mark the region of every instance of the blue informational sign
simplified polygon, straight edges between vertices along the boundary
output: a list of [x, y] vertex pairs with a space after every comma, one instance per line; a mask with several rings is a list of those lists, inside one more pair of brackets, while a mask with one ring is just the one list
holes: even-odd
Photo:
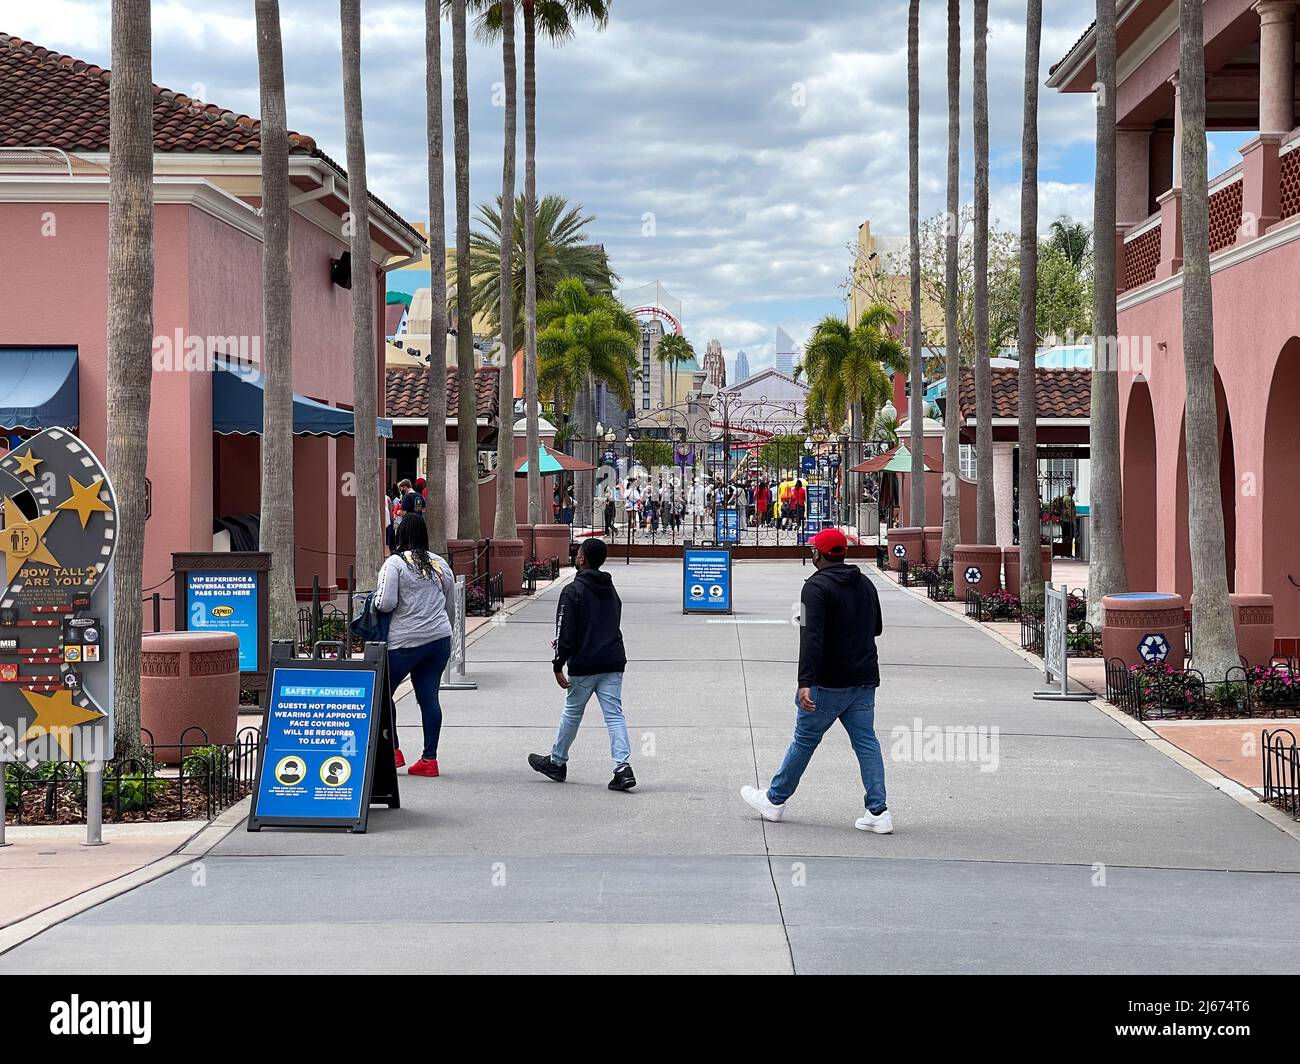
[[802, 455], [800, 461], [800, 469], [805, 478], [816, 470], [816, 458], [811, 455]]
[[822, 530], [829, 522], [830, 509], [829, 504], [829, 487], [822, 485], [807, 488], [807, 508], [805, 516], [804, 529], [805, 535], [814, 535]]
[[257, 672], [259, 667], [258, 656], [260, 641], [258, 599], [259, 572], [243, 570], [222, 571], [192, 571], [186, 574], [186, 612], [189, 630], [233, 632], [239, 638], [239, 663], [241, 672]]
[[740, 515], [739, 510], [732, 508], [719, 508], [715, 515], [715, 541], [719, 543], [738, 543], [740, 538]]
[[687, 548], [683, 556], [683, 613], [732, 613], [731, 553], [729, 549], [699, 549]]
[[375, 671], [277, 666], [272, 673], [265, 720], [264, 752], [252, 816], [260, 820], [282, 818], [296, 822], [361, 820], [366, 809], [366, 773], [378, 707]]

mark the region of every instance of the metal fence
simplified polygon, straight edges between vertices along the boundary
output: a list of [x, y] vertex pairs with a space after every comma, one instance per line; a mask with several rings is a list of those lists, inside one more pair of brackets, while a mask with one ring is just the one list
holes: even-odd
[[1291, 661], [1279, 661], [1266, 666], [1233, 666], [1222, 679], [1207, 681], [1200, 671], [1159, 664], [1130, 667], [1119, 657], [1106, 660], [1106, 698], [1123, 711], [1138, 720], [1184, 717], [1197, 718], [1225, 718], [1261, 716], [1300, 716], [1300, 675]]
[[[144, 757], [110, 761], [105, 767], [102, 780], [104, 813], [106, 821], [130, 821], [211, 819], [244, 796], [252, 788], [260, 739], [259, 728], [242, 728], [232, 745], [211, 745], [203, 728], [190, 727], [181, 735], [179, 744], [155, 745], [147, 730]], [[86, 763], [77, 761], [44, 761], [31, 766], [18, 761], [4, 764], [5, 809], [10, 823], [84, 824], [88, 796]], [[179, 762], [175, 768], [158, 764], [158, 754], [169, 753], [168, 760]]]
[[1264, 800], [1273, 804], [1296, 819], [1300, 820], [1300, 753], [1294, 733], [1287, 729], [1263, 730], [1261, 749]]

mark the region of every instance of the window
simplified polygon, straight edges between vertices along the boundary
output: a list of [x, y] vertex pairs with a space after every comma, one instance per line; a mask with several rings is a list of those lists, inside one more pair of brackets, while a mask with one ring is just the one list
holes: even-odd
[[972, 480], [977, 479], [977, 459], [974, 445], [966, 444], [959, 444], [959, 451], [960, 476], [965, 479]]

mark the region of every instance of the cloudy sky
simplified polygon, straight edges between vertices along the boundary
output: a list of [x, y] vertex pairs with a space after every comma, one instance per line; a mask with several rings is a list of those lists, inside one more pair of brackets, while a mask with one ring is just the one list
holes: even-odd
[[[611, 24], [601, 35], [586, 27], [561, 50], [543, 46], [539, 55], [539, 192], [558, 192], [596, 215], [589, 236], [607, 245], [615, 269], [628, 287], [658, 279], [683, 303], [686, 333], [701, 352], [708, 338], [720, 338], [729, 362], [742, 347], [756, 366], [772, 361], [778, 325], [801, 341], [821, 315], [842, 310], [851, 242], [864, 218], [882, 235], [907, 232], [906, 0], [614, 0]], [[363, 0], [363, 77], [371, 190], [412, 220], [425, 220], [422, 0]], [[251, 0], [154, 0], [154, 81], [245, 114], [257, 112], [256, 63]], [[282, 0], [290, 127], [312, 135], [327, 153], [343, 161], [337, 8], [327, 0]], [[1018, 221], [1020, 123], [1023, 97], [1024, 0], [992, 0], [990, 44], [993, 217], [1012, 229]], [[1042, 92], [1041, 225], [1063, 214], [1091, 219], [1093, 116], [1089, 99]], [[110, 53], [107, 0], [43, 0], [2, 6], [0, 29], [107, 67]], [[933, 214], [942, 208], [946, 143], [945, 4], [929, 0], [922, 5], [922, 211]], [[499, 53], [475, 42], [471, 47], [471, 196], [475, 205], [499, 194], [502, 110], [493, 105], [493, 85], [502, 79]], [[1090, 22], [1087, 3], [1046, 0], [1042, 77]], [[963, 196], [970, 197], [970, 1], [963, 0], [965, 74]], [[446, 76], [450, 88], [450, 34], [445, 32]]]

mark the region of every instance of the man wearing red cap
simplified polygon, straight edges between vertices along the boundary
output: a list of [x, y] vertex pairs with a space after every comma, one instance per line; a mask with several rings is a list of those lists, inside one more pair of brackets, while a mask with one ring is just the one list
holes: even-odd
[[893, 833], [892, 817], [886, 805], [883, 756], [874, 728], [875, 695], [880, 682], [876, 640], [883, 632], [879, 599], [874, 585], [857, 566], [846, 564], [848, 540], [840, 530], [828, 527], [811, 540], [816, 572], [805, 582], [801, 597], [801, 626], [795, 735], [781, 766], [766, 791], [749, 786], [742, 787], [740, 796], [766, 820], [781, 821], [784, 811], [823, 736], [837, 720], [844, 726], [859, 762], [867, 812], [854, 823], [858, 829], [879, 834]]

